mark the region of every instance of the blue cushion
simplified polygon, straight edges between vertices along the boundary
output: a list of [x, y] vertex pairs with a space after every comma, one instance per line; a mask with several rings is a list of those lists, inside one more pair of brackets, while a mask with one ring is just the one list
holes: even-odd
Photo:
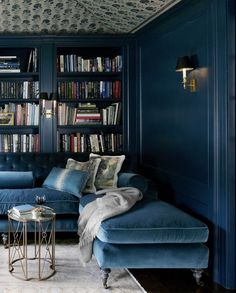
[[43, 184], [43, 187], [45, 187], [62, 191], [68, 192], [75, 195], [79, 197], [81, 197], [81, 193], [85, 186], [89, 176], [88, 172], [75, 170], [66, 169], [54, 167], [49, 174], [45, 180]]
[[[111, 243], [121, 243], [125, 244], [132, 243], [191, 243], [206, 242], [208, 238], [208, 228], [205, 224], [179, 209], [161, 200], [145, 199], [145, 198], [136, 204], [132, 209], [125, 213], [106, 220], [101, 225], [97, 236], [101, 241]], [[96, 195], [86, 195], [80, 201], [80, 210], [89, 202], [95, 199]]]
[[36, 196], [40, 196], [45, 195], [46, 199], [45, 205], [50, 207], [54, 209], [57, 215], [64, 214], [73, 214], [78, 215], [79, 198], [73, 194], [56, 190], [47, 188], [33, 188], [31, 189], [8, 189], [0, 190], [0, 215], [6, 215], [9, 209], [16, 205], [19, 205], [27, 203], [32, 205], [36, 204], [35, 199]]
[[28, 188], [33, 187], [34, 183], [34, 180], [32, 171], [24, 171], [26, 172], [20, 171], [0, 171], [0, 187], [1, 189], [8, 188], [13, 188], [11, 189], [20, 188]]
[[199, 243], [191, 244], [141, 244], [137, 245], [131, 244], [117, 244], [105, 243], [96, 238], [93, 244], [93, 253], [95, 256], [98, 263], [99, 267], [104, 268], [179, 268], [202, 269], [208, 267], [209, 249], [204, 245]]

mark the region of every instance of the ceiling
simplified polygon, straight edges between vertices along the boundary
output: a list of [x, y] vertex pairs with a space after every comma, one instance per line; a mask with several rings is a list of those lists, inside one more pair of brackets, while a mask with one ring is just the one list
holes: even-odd
[[181, 0], [0, 0], [0, 34], [50, 34], [103, 33], [110, 34], [129, 33], [133, 33], [145, 24], [159, 15], [174, 5]]

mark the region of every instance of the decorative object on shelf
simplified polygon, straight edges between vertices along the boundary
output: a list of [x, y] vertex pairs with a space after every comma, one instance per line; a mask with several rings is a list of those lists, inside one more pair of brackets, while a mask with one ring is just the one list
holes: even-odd
[[176, 71], [178, 72], [182, 72], [183, 76], [183, 81], [182, 81], [184, 89], [190, 88], [190, 92], [195, 92], [196, 90], [196, 79], [192, 78], [191, 78], [187, 75], [187, 71], [191, 71], [195, 69], [195, 66], [192, 59], [193, 59], [192, 57], [190, 58], [187, 56], [183, 56], [177, 59]]
[[10, 126], [14, 125], [14, 113], [12, 112], [1, 112], [0, 115], [0, 126], [5, 125]]

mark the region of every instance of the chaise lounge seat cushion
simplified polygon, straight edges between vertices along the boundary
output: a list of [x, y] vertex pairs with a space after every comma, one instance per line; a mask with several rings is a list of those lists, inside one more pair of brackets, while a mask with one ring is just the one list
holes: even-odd
[[0, 189], [0, 215], [6, 215], [8, 210], [14, 206], [24, 204], [26, 203], [31, 204], [35, 204], [35, 199], [36, 195], [39, 196], [46, 195], [46, 201], [45, 205], [46, 205], [54, 209], [57, 215], [64, 214], [73, 214], [78, 215], [78, 211], [79, 199], [78, 197], [70, 193], [51, 189], [47, 188], [36, 188], [28, 189]]
[[[97, 237], [100, 241], [107, 243], [125, 244], [160, 243], [202, 243], [207, 241], [208, 237], [208, 228], [205, 224], [179, 209], [163, 201], [145, 198], [136, 204], [132, 209], [125, 213], [103, 221], [98, 232]], [[91, 194], [83, 197], [80, 201], [80, 212], [86, 204], [96, 199], [97, 196]]]

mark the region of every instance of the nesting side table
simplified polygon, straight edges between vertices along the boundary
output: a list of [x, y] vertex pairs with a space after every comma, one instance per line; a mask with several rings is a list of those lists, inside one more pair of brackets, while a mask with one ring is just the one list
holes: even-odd
[[[17, 216], [11, 208], [8, 213], [8, 236], [9, 258], [9, 272], [14, 276], [20, 279], [25, 280], [35, 279], [42, 280], [48, 279], [55, 274], [55, 219], [56, 215], [52, 209], [45, 207], [45, 212], [40, 216], [34, 216], [30, 213], [26, 215]], [[29, 231], [34, 231], [34, 236], [32, 242], [32, 246], [28, 238]]]

